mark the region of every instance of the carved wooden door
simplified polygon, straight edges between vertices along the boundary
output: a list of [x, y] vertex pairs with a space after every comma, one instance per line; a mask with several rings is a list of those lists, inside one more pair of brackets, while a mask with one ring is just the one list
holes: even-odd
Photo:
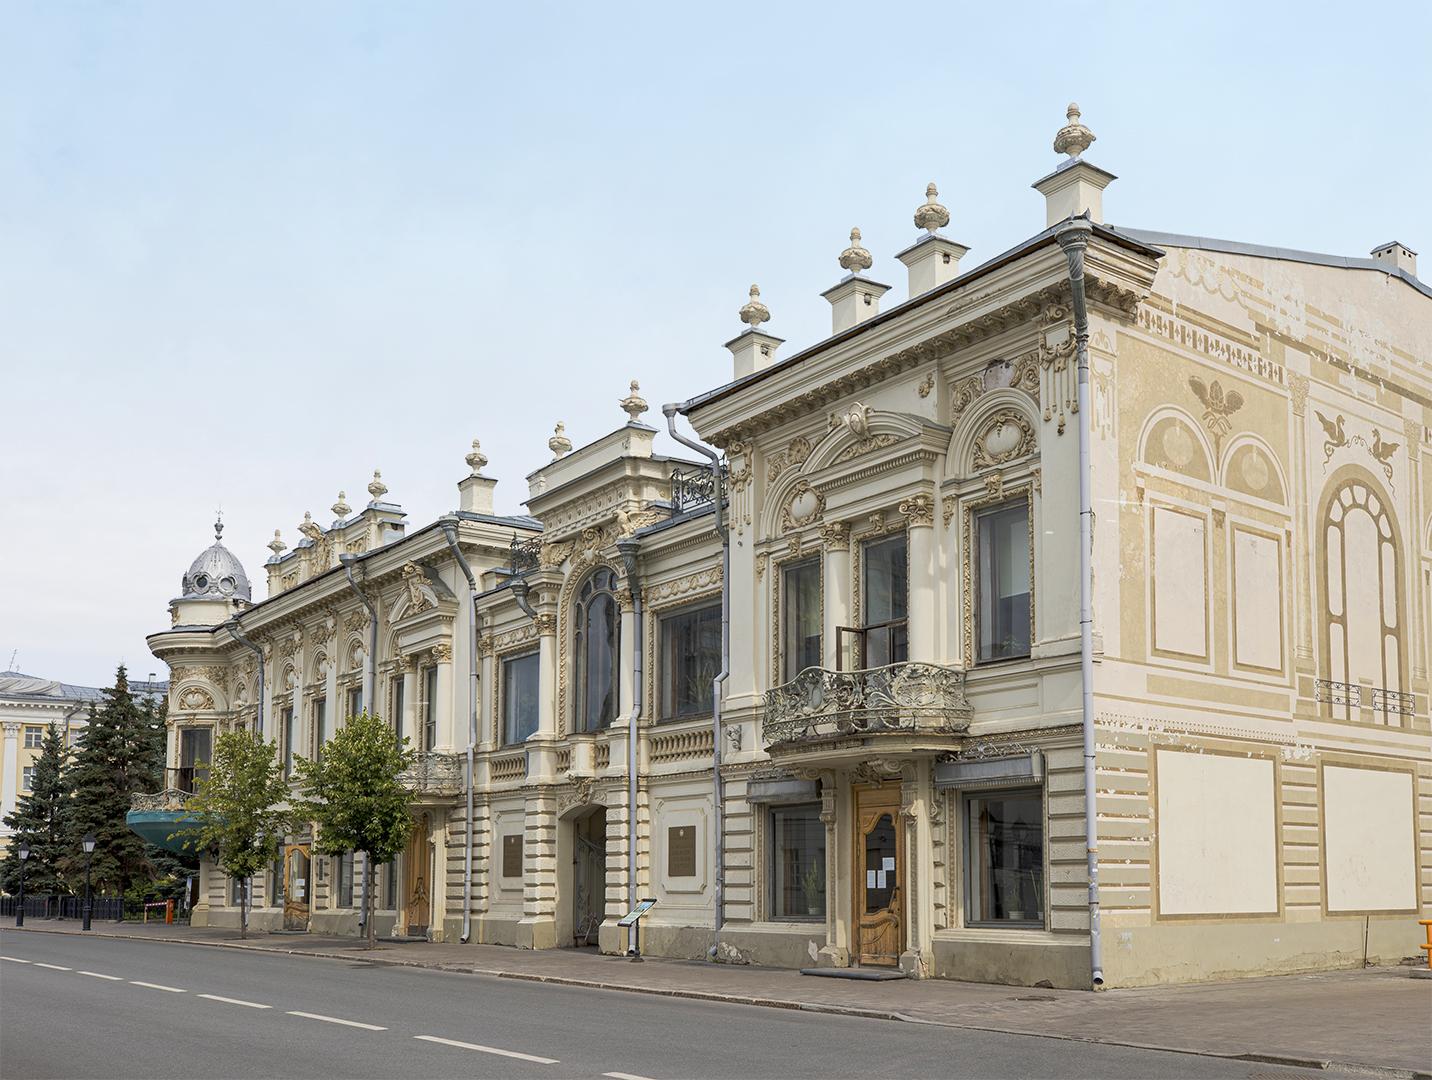
[[905, 941], [904, 892], [905, 857], [900, 782], [894, 780], [879, 787], [859, 785], [854, 788], [855, 824], [855, 846], [853, 865], [856, 962], [860, 964], [897, 966]]
[[286, 847], [285, 868], [285, 884], [283, 910], [283, 926], [285, 930], [307, 931], [310, 916], [311, 862], [308, 847], [295, 845]]
[[407, 887], [406, 891], [407, 935], [414, 937], [425, 937], [429, 926], [431, 902], [431, 883], [429, 879], [430, 864], [428, 815], [424, 814], [414, 825], [406, 852]]

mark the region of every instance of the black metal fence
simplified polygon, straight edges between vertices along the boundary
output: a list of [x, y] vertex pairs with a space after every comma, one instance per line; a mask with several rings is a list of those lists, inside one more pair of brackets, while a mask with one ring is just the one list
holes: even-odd
[[510, 547], [509, 571], [514, 575], [527, 571], [539, 569], [542, 544], [542, 538], [538, 536], [523, 539], [514, 531]]
[[[84, 896], [51, 895], [34, 897], [28, 895], [24, 901], [24, 912], [27, 918], [52, 919], [83, 919]], [[93, 920], [121, 921], [124, 916], [125, 900], [121, 897], [92, 897], [91, 916]], [[0, 897], [0, 918], [12, 918], [17, 914], [19, 899], [13, 896]]]
[[[670, 479], [671, 489], [671, 501], [677, 513], [685, 513], [713, 503], [715, 499], [715, 478], [711, 467], [697, 467], [687, 470], [673, 468]], [[727, 475], [727, 467], [723, 462], [721, 466], [723, 481]]]

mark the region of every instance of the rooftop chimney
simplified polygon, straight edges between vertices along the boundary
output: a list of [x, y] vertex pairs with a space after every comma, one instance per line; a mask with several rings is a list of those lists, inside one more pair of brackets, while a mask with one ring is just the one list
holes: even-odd
[[851, 272], [836, 285], [820, 294], [832, 304], [833, 334], [838, 334], [879, 314], [879, 299], [890, 287], [864, 277], [859, 272], [873, 266], [873, 261], [868, 251], [860, 246], [861, 235], [859, 228], [853, 228], [850, 235], [850, 246], [840, 254], [839, 265]]
[[494, 514], [494, 501], [493, 494], [497, 480], [481, 475], [481, 468], [486, 465], [489, 459], [481, 452], [479, 439], [474, 439], [472, 445], [473, 449], [465, 458], [471, 470], [470, 475], [458, 482], [460, 497], [459, 510], [466, 512], [490, 516]]
[[770, 311], [759, 299], [759, 287], [753, 284], [750, 289], [749, 300], [738, 312], [742, 322], [749, 324], [749, 328], [724, 345], [732, 352], [734, 360], [734, 379], [741, 379], [773, 364], [776, 349], [784, 340], [765, 333], [759, 329], [761, 323], [770, 320]]
[[915, 225], [927, 231], [912, 246], [897, 254], [896, 258], [907, 266], [909, 273], [909, 297], [915, 298], [957, 277], [959, 261], [970, 248], [939, 235], [938, 229], [949, 223], [949, 212], [937, 202], [938, 192], [935, 183], [930, 183], [926, 191], [927, 200], [914, 214]]
[[1080, 155], [1096, 138], [1088, 128], [1079, 123], [1080, 112], [1076, 103], [1071, 103], [1067, 111], [1067, 124], [1057, 133], [1054, 143], [1055, 153], [1067, 153], [1070, 160], [1063, 162], [1054, 172], [1031, 185], [1046, 197], [1046, 227], [1050, 227], [1063, 220], [1089, 212], [1091, 221], [1103, 224], [1102, 192], [1117, 176], [1080, 159]]
[[1416, 252], [1396, 241], [1392, 241], [1376, 248], [1371, 252], [1372, 256], [1378, 260], [1405, 271], [1414, 278], [1417, 276], [1416, 263]]

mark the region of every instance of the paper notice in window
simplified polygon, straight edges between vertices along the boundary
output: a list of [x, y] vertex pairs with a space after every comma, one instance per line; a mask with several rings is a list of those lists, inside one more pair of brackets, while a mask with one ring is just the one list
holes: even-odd
[[895, 869], [895, 859], [892, 857], [885, 857], [882, 861], [882, 869], [887, 872], [893, 872]]
[[866, 887], [869, 889], [877, 888], [877, 871], [873, 870], [867, 870], [867, 882]]
[[876, 887], [880, 889], [886, 889], [886, 871], [882, 869], [877, 872], [877, 882]]

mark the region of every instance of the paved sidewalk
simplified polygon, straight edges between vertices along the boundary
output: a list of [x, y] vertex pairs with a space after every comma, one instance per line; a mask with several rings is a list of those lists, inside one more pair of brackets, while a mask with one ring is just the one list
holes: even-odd
[[[1432, 1080], [1432, 981], [1410, 979], [1408, 968], [1374, 968], [1090, 993], [932, 980], [874, 982], [806, 977], [793, 970], [653, 958], [639, 964], [586, 949], [521, 950], [504, 946], [385, 942], [369, 953], [352, 937], [258, 933], [241, 942], [237, 930], [158, 924], [96, 923], [92, 934], [169, 941], [418, 966], [497, 977], [553, 981], [615, 990], [834, 1012], [888, 1019], [1287, 1063], [1313, 1069], [1348, 1066]], [[26, 931], [80, 933], [77, 922], [29, 919]]]

